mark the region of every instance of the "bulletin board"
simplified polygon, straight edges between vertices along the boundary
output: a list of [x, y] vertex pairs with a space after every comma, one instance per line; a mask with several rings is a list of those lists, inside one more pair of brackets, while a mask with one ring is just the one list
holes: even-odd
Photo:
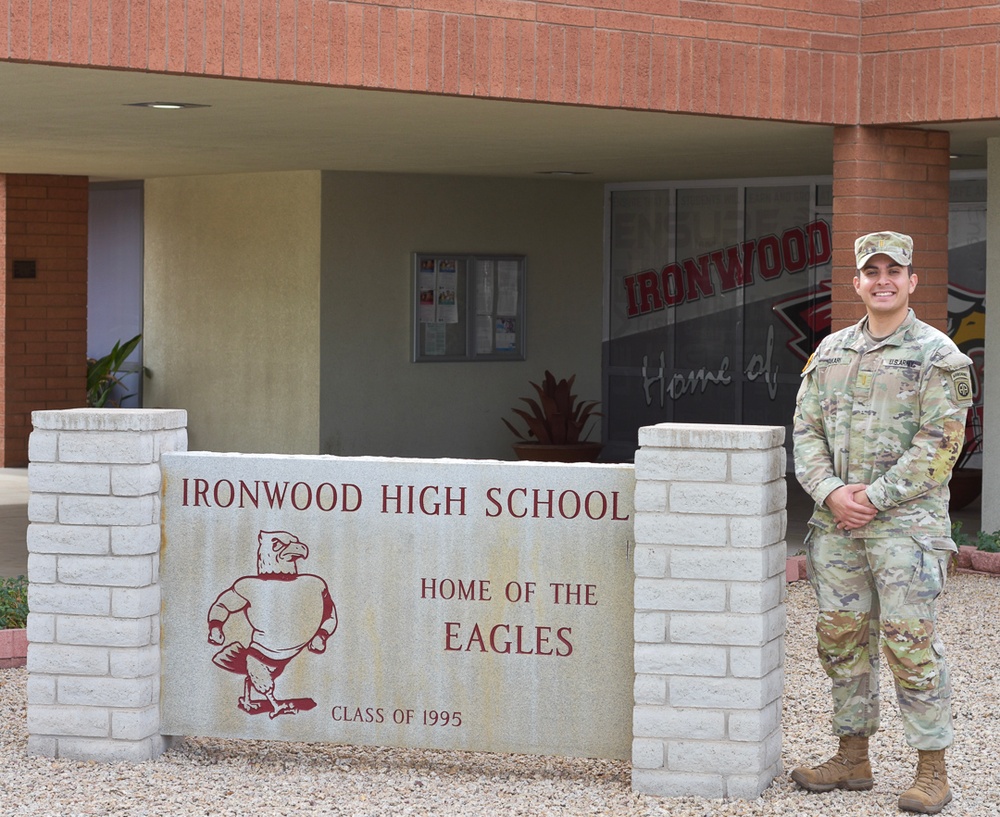
[[520, 255], [434, 253], [413, 253], [413, 361], [421, 362], [525, 360], [525, 290], [526, 256]]

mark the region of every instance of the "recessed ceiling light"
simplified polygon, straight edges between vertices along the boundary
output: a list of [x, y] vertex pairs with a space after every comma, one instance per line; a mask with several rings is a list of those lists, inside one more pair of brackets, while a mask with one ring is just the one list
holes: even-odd
[[127, 106], [140, 107], [168, 110], [173, 110], [209, 107], [209, 105], [190, 103], [162, 101], [147, 101], [149, 102], [127, 103]]
[[547, 171], [538, 171], [537, 174], [542, 175], [569, 176], [591, 175], [591, 171], [561, 170], [551, 170]]

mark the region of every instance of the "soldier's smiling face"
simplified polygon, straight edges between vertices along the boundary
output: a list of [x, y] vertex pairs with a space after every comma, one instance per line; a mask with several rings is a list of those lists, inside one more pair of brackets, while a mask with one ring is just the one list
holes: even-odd
[[887, 255], [879, 254], [870, 258], [865, 264], [864, 268], [858, 271], [854, 279], [854, 286], [869, 313], [886, 317], [898, 313], [904, 313], [908, 308], [909, 295], [914, 291], [918, 277], [910, 272], [910, 267], [902, 265]]

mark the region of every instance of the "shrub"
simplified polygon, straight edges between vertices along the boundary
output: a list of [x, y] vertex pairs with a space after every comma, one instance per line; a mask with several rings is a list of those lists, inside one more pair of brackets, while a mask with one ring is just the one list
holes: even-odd
[[994, 553], [1000, 552], [1000, 529], [991, 533], [987, 533], [984, 531], [979, 531], [977, 535], [976, 547], [979, 551]]
[[6, 578], [0, 577], [0, 629], [20, 629], [26, 626], [28, 611], [28, 581], [26, 576], [22, 575], [15, 578]]

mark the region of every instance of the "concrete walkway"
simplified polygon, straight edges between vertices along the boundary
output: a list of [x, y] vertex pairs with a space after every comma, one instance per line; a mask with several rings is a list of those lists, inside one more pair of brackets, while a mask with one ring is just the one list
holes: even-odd
[[28, 520], [27, 508], [28, 492], [27, 468], [0, 468], [0, 577], [13, 577], [27, 574], [27, 558], [26, 535]]

